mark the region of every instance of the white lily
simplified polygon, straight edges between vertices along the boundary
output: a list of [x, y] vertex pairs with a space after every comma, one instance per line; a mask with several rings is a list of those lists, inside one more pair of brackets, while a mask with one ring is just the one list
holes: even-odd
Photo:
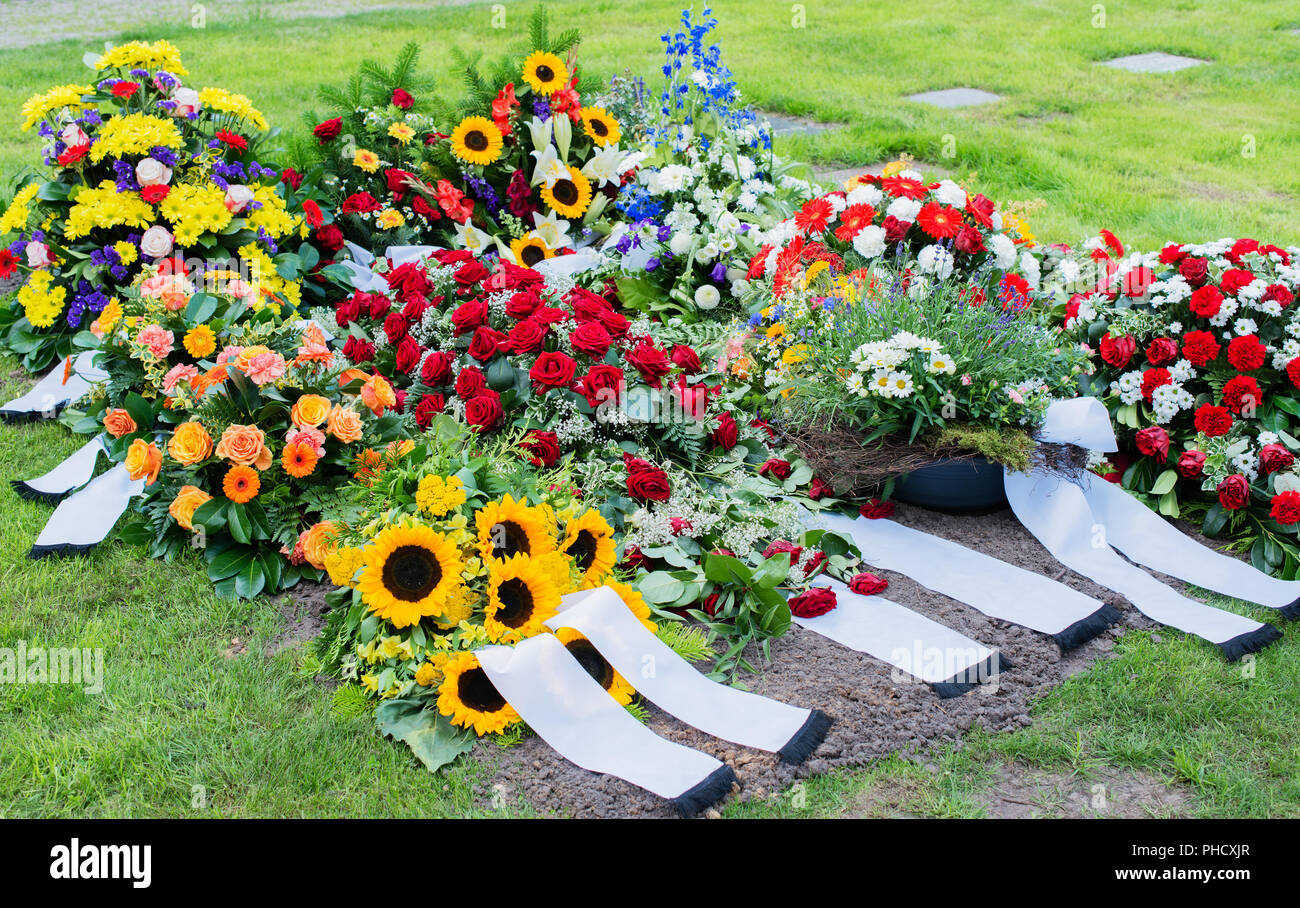
[[533, 148], [539, 150], [551, 145], [553, 132], [553, 120], [549, 118], [544, 121], [535, 116], [525, 124], [529, 132]]
[[476, 228], [468, 222], [456, 224], [455, 228], [457, 242], [463, 248], [477, 255], [481, 255], [492, 242], [492, 238], [484, 232]]
[[558, 180], [568, 176], [568, 170], [565, 164], [558, 158], [554, 146], [548, 145], [546, 147], [531, 153], [536, 161], [532, 178], [530, 182], [534, 186], [540, 184], [550, 187]]
[[592, 156], [582, 168], [581, 173], [588, 178], [597, 189], [606, 184], [618, 184], [622, 173], [627, 169], [621, 165], [626, 154], [619, 150], [616, 144], [596, 149]]
[[572, 124], [567, 115], [551, 118], [556, 147], [558, 147], [560, 160], [567, 160], [572, 140]]
[[535, 232], [550, 249], [555, 250], [572, 246], [573, 242], [568, 235], [570, 221], [559, 219], [557, 212], [552, 211], [544, 217], [540, 212], [534, 212]]

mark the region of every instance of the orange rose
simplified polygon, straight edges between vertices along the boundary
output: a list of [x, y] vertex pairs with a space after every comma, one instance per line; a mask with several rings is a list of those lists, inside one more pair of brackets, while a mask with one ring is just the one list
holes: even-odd
[[324, 521], [314, 525], [302, 533], [299, 540], [306, 560], [314, 567], [318, 569], [324, 569], [324, 562], [326, 555], [336, 546], [335, 537], [337, 529], [334, 523], [329, 521]]
[[325, 397], [315, 394], [307, 394], [300, 397], [291, 408], [291, 418], [294, 424], [300, 428], [311, 427], [317, 427], [328, 418], [332, 403]]
[[361, 418], [357, 412], [347, 407], [336, 405], [330, 411], [327, 423], [327, 432], [342, 442], [351, 443], [361, 440], [362, 434]]
[[157, 480], [162, 462], [162, 453], [153, 443], [147, 443], [142, 439], [135, 439], [129, 447], [125, 461], [125, 466], [131, 479], [146, 478], [146, 485], [151, 485]]
[[272, 352], [269, 347], [262, 345], [255, 345], [244, 348], [236, 357], [235, 364], [241, 371], [247, 372], [248, 367], [253, 358], [264, 353]]
[[228, 459], [235, 464], [245, 466], [253, 466], [262, 471], [270, 467], [272, 460], [270, 449], [266, 446], [264, 432], [254, 426], [235, 424], [225, 430], [216, 448], [217, 456]]
[[339, 387], [343, 387], [355, 380], [367, 381], [368, 377], [367, 373], [360, 369], [354, 368], [346, 370], [339, 375], [338, 381]]
[[210, 456], [212, 452], [212, 438], [199, 421], [188, 421], [177, 426], [168, 444], [168, 452], [173, 459], [186, 466], [195, 465]]
[[377, 374], [368, 379], [360, 391], [361, 400], [376, 416], [380, 416], [387, 408], [395, 405], [396, 397], [393, 389], [389, 382], [381, 376]]
[[118, 408], [109, 408], [106, 412], [104, 418], [104, 426], [107, 432], [115, 438], [119, 438], [137, 431], [137, 425], [127, 410]]
[[193, 530], [192, 522], [195, 511], [212, 497], [194, 485], [184, 485], [169, 506], [168, 512], [184, 530]]

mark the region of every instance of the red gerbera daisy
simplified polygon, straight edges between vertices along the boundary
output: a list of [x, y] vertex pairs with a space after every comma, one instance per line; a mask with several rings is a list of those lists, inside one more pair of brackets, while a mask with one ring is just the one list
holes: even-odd
[[110, 93], [119, 98], [127, 99], [134, 95], [140, 88], [140, 84], [135, 82], [127, 81], [117, 81], [111, 86]]
[[876, 215], [875, 209], [870, 204], [858, 204], [849, 206], [840, 214], [840, 226], [836, 229], [834, 234], [836, 238], [844, 242], [851, 242], [862, 229], [872, 224]]
[[893, 196], [917, 200], [924, 198], [928, 191], [927, 187], [920, 181], [912, 178], [899, 176], [884, 177], [881, 182], [882, 189], [887, 193]]
[[825, 196], [808, 200], [794, 215], [794, 225], [804, 234], [823, 232], [834, 213], [833, 206]]
[[246, 151], [248, 147], [248, 142], [244, 137], [236, 133], [226, 130], [218, 130], [215, 135], [218, 140], [229, 147], [235, 148], [241, 151]]
[[16, 260], [12, 252], [6, 248], [0, 248], [0, 279], [9, 277], [13, 275], [16, 269]]
[[142, 187], [140, 194], [141, 198], [146, 202], [150, 204], [156, 204], [164, 200], [170, 192], [170, 186], [165, 184], [156, 184]]
[[916, 221], [923, 231], [935, 239], [953, 238], [960, 231], [962, 224], [961, 212], [954, 208], [947, 207], [938, 202], [930, 202], [921, 208], [917, 216]]

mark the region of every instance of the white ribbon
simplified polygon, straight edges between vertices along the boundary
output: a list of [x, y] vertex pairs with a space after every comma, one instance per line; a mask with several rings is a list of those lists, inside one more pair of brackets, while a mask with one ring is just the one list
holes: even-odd
[[17, 420], [33, 418], [52, 418], [67, 404], [80, 398], [88, 392], [93, 384], [108, 379], [105, 371], [93, 365], [94, 351], [85, 351], [74, 359], [68, 379], [64, 381], [65, 364], [62, 359], [25, 394], [0, 406], [0, 417], [10, 420]]
[[800, 764], [824, 738], [831, 722], [821, 711], [799, 708], [709, 680], [645, 627], [611, 588], [602, 587], [564, 596], [558, 615], [545, 623], [553, 630], [566, 626], [581, 633], [611, 665], [642, 695], [679, 720], [711, 735], [749, 747], [779, 754], [785, 762]]
[[17, 493], [24, 499], [56, 502], [69, 492], [92, 479], [99, 454], [106, 452], [102, 434], [92, 439], [55, 467], [43, 475], [27, 480], [13, 480], [12, 485]]
[[543, 634], [527, 639], [513, 647], [491, 646], [476, 651], [479, 663], [499, 693], [543, 740], [568, 760], [589, 771], [614, 775], [671, 801], [682, 814], [690, 816], [728, 794], [735, 779], [732, 769], [711, 756], [657, 736], [625, 710], [592, 678], [554, 635]]
[[[389, 293], [390, 287], [384, 276], [374, 273], [372, 267], [377, 258], [368, 251], [348, 241], [345, 245], [353, 259], [338, 262], [349, 272], [349, 280], [355, 290], [373, 293]], [[416, 245], [414, 246], [391, 246], [385, 251], [384, 258], [390, 261], [394, 267], [410, 262], [422, 260], [442, 247]]]
[[88, 551], [104, 539], [112, 529], [132, 498], [143, 491], [145, 479], [131, 479], [124, 465], [118, 464], [100, 475], [83, 488], [62, 500], [51, 516], [29, 553], [34, 558], [52, 555], [69, 555]]

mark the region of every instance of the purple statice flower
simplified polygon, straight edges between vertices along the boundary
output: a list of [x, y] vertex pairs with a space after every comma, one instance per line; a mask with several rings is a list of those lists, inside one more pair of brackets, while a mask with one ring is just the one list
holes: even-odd
[[129, 72], [133, 77], [139, 80], [144, 81], [148, 80], [150, 75], [147, 70], [139, 69], [134, 69]]
[[78, 122], [86, 126], [95, 127], [102, 125], [103, 119], [97, 110], [93, 109], [88, 109], [82, 116], [78, 118]]
[[258, 239], [265, 245], [272, 256], [278, 254], [278, 247], [273, 238], [268, 234], [264, 228], [258, 227]]
[[112, 164], [116, 177], [116, 188], [119, 193], [131, 191], [137, 191], [141, 188], [135, 177], [134, 169], [128, 161], [117, 160]]
[[10, 253], [16, 257], [23, 255], [25, 250], [26, 241], [20, 233], [19, 238], [9, 245], [8, 249]]
[[154, 83], [162, 90], [168, 90], [177, 86], [180, 84], [179, 79], [168, 72], [164, 70], [159, 70], [154, 76]]
[[170, 167], [175, 167], [177, 160], [176, 154], [171, 149], [161, 146], [155, 146], [150, 149], [149, 156], [153, 158], [165, 166]]
[[551, 112], [548, 99], [541, 97], [535, 97], [533, 103], [534, 115], [544, 122], [547, 119], [551, 116]]
[[48, 121], [43, 120], [38, 129], [38, 134], [43, 138], [53, 138], [55, 134], [53, 128]]

